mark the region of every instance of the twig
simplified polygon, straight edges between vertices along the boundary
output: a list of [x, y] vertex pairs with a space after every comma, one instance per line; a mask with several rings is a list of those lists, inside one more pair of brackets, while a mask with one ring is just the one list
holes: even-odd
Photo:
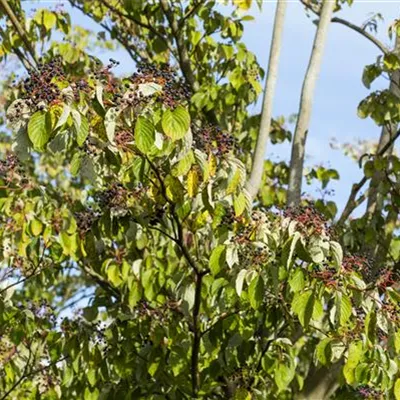
[[38, 63], [37, 62], [34, 49], [31, 44], [31, 42], [27, 36], [26, 32], [22, 26], [19, 22], [11, 7], [9, 5], [7, 1], [8, 0], [0, 0], [0, 4], [4, 11], [6, 13], [17, 32], [27, 48], [27, 49], [35, 63], [36, 64]]
[[162, 40], [166, 45], [169, 50], [172, 51], [170, 47], [170, 45], [164, 36], [160, 33], [151, 25], [144, 23], [141, 21], [133, 17], [132, 15], [123, 13], [112, 5], [106, 0], [101, 0], [101, 3], [114, 13], [123, 18], [126, 18], [141, 27], [147, 29]]
[[186, 20], [192, 16], [203, 3], [201, 2], [203, 1], [200, 1], [194, 5], [191, 9], [187, 11], [179, 23], [179, 28], [181, 28]]
[[22, 382], [24, 380], [29, 377], [33, 375], [35, 375], [61, 362], [66, 360], [70, 356], [66, 356], [58, 360], [43, 367], [26, 374], [26, 370], [28, 366], [28, 362], [26, 366], [24, 373], [12, 387], [0, 398], [0, 400], [5, 400]]
[[[357, 32], [363, 36], [374, 44], [385, 54], [390, 53], [390, 50], [381, 42], [375, 37], [369, 33], [364, 29], [348, 21], [338, 17], [332, 17], [331, 22], [340, 24], [344, 25]], [[312, 11], [315, 15], [319, 16], [319, 11], [314, 7], [306, 0], [300, 0], [301, 3], [308, 9]]]
[[348, 21], [338, 17], [333, 17], [331, 21], [331, 22], [336, 23], [342, 24], [359, 33], [374, 44], [385, 54], [391, 53], [390, 52], [390, 50], [381, 42], [375, 37], [369, 33], [365, 30], [354, 24]]
[[[358, 205], [356, 199], [357, 194], [364, 185], [368, 180], [368, 179], [365, 175], [357, 184], [353, 184], [351, 192], [349, 198], [343, 211], [336, 225], [339, 227], [343, 225], [352, 212]], [[382, 147], [380, 151], [378, 151], [376, 155], [379, 156], [383, 155], [394, 143], [400, 135], [400, 128], [393, 137]]]

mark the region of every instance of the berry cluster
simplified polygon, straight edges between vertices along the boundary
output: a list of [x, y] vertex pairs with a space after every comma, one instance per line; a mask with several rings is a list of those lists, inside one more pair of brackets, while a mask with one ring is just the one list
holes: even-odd
[[310, 205], [311, 206], [305, 206], [291, 207], [287, 208], [284, 212], [284, 216], [293, 220], [297, 222], [297, 230], [304, 234], [308, 235], [307, 236], [315, 234], [317, 235], [326, 234], [329, 232], [326, 219], [314, 206]]
[[74, 215], [76, 220], [77, 226], [81, 236], [82, 236], [88, 232], [92, 227], [95, 222], [99, 219], [100, 215], [100, 214], [94, 211], [90, 208], [89, 207], [86, 211], [76, 212]]
[[55, 212], [51, 220], [51, 224], [54, 230], [57, 234], [61, 232], [63, 225], [63, 219], [60, 213], [61, 212]]
[[132, 189], [128, 189], [124, 187], [121, 183], [112, 183], [107, 190], [101, 192], [96, 194], [95, 197], [101, 209], [107, 208], [115, 210], [127, 210], [129, 200], [133, 198], [137, 198], [143, 193], [144, 189], [142, 185], [140, 184], [136, 187]]
[[235, 213], [234, 209], [231, 205], [231, 207], [227, 209], [224, 209], [224, 213], [221, 219], [220, 224], [224, 226], [232, 226], [232, 224], [242, 222], [242, 217], [237, 217]]
[[40, 373], [38, 377], [38, 391], [40, 394], [44, 394], [49, 391], [53, 389], [56, 386], [60, 385], [61, 383], [60, 379], [56, 376], [49, 370], [44, 368]]
[[395, 273], [391, 270], [386, 268], [380, 272], [379, 276], [376, 283], [377, 287], [383, 291], [385, 291], [387, 287], [389, 287], [393, 285], [398, 279], [395, 275]]
[[314, 271], [311, 272], [310, 275], [313, 279], [314, 278], [321, 280], [327, 286], [333, 286], [335, 287], [339, 285], [340, 287], [343, 283], [337, 279], [337, 271], [332, 267], [326, 266], [322, 269], [321, 270], [319, 266], [316, 266]]
[[122, 130], [122, 131], [117, 132], [115, 136], [115, 141], [118, 147], [124, 147], [133, 142], [134, 141], [134, 137], [132, 133], [126, 130]]
[[0, 177], [4, 177], [5, 180], [9, 183], [13, 181], [16, 176], [16, 175], [20, 175], [23, 174], [22, 167], [19, 162], [18, 158], [13, 154], [12, 153], [8, 153], [5, 160], [0, 160]]
[[149, 224], [150, 226], [154, 226], [155, 225], [161, 221], [165, 213], [165, 207], [161, 205], [157, 204], [155, 206], [154, 212], [150, 215]]
[[358, 392], [363, 398], [373, 400], [377, 400], [382, 398], [382, 392], [374, 388], [367, 386], [363, 385], [358, 388]]
[[[119, 62], [111, 58], [109, 59], [110, 63], [106, 66], [101, 68], [93, 73], [90, 77], [102, 82], [106, 84], [104, 88], [106, 92], [114, 94], [123, 88], [121, 86], [113, 75], [111, 71], [113, 68], [120, 64]], [[100, 66], [100, 61], [96, 63]]]
[[197, 128], [196, 126], [192, 126], [192, 130], [194, 139], [194, 143], [195, 147], [207, 153], [212, 153], [218, 156], [222, 156], [228, 153], [233, 150], [235, 143], [234, 137], [227, 132], [225, 132], [220, 128], [214, 125], [208, 124], [201, 128]]
[[84, 93], [88, 93], [90, 92], [90, 88], [88, 83], [86, 80], [82, 79], [79, 80], [71, 84], [71, 88], [73, 89], [75, 101], [79, 102], [80, 98], [80, 95], [83, 91]]
[[5, 337], [1, 336], [0, 337], [0, 365], [5, 365], [13, 356], [17, 351], [17, 349], [15, 345]]
[[101, 150], [93, 143], [90, 137], [88, 137], [83, 144], [82, 149], [85, 154], [89, 156], [95, 156], [99, 154]]
[[372, 263], [367, 257], [358, 255], [350, 255], [343, 258], [342, 264], [342, 268], [344, 272], [352, 272], [352, 271], [360, 273], [367, 282], [371, 281], [372, 276]]
[[181, 103], [190, 99], [191, 95], [189, 88], [182, 79], [178, 78], [176, 72], [168, 65], [164, 65], [160, 67], [149, 64], [141, 64], [138, 68], [137, 72], [132, 75], [130, 79], [133, 84], [137, 85], [147, 83], [155, 83], [159, 85], [163, 88], [161, 95], [157, 96], [157, 101], [161, 102], [165, 106], [172, 109], [176, 108]]
[[45, 300], [41, 300], [40, 302], [33, 302], [29, 303], [27, 308], [38, 318], [49, 321], [53, 324], [57, 323], [56, 322], [56, 317], [54, 309], [54, 307]]
[[26, 78], [23, 83], [23, 88], [24, 94], [22, 98], [24, 98], [29, 106], [34, 109], [44, 109], [44, 104], [50, 104], [61, 99], [61, 92], [56, 83], [55, 80], [63, 80], [65, 77], [63, 70], [61, 57], [58, 57], [47, 63], [39, 64], [38, 69], [29, 71], [29, 77]]
[[112, 183], [108, 189], [102, 192], [96, 194], [96, 199], [99, 204], [100, 208], [106, 208], [125, 207], [128, 194], [128, 192], [121, 183]]

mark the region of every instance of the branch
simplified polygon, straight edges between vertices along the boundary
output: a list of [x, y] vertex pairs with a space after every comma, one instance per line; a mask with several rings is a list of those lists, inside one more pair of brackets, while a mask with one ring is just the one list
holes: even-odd
[[114, 5], [109, 4], [107, 0], [101, 0], [102, 4], [108, 8], [110, 10], [122, 18], [126, 18], [141, 27], [147, 29], [162, 40], [167, 46], [170, 51], [172, 51], [172, 50], [169, 43], [163, 35], [159, 32], [151, 25], [144, 23], [130, 15], [131, 14], [126, 14], [122, 12], [113, 6]]
[[187, 48], [185, 43], [184, 38], [180, 33], [180, 28], [173, 11], [170, 7], [168, 0], [160, 0], [161, 7], [166, 17], [171, 29], [172, 33], [176, 43], [179, 59], [180, 65], [184, 76], [187, 81], [193, 90], [197, 91], [199, 86], [196, 80], [192, 70], [189, 56]]
[[6, 0], [0, 0], [0, 5], [9, 18], [12, 24], [16, 30], [22, 40], [35, 63], [36, 64], [38, 63], [37, 62], [34, 49], [31, 44], [31, 42], [28, 37], [24, 29], [20, 23], [19, 22], [16, 16]]
[[24, 380], [29, 377], [37, 374], [59, 363], [60, 362], [65, 361], [70, 356], [66, 356], [62, 358], [61, 359], [51, 363], [46, 366], [40, 368], [30, 372], [31, 373], [26, 373], [27, 368], [28, 366], [28, 362], [25, 368], [24, 373], [14, 385], [0, 398], [0, 400], [5, 400], [22, 382]]
[[[13, 51], [23, 65], [26, 70], [28, 71], [32, 68], [36, 68], [35, 67], [27, 57], [17, 48], [13, 46], [11, 47]], [[4, 30], [3, 30], [0, 25], [0, 35], [4, 38], [6, 34]]]
[[37, 274], [35, 269], [34, 272], [31, 274], [11, 284], [0, 290], [0, 295], [1, 295], [5, 292], [11, 288], [20, 284], [26, 281], [31, 278], [39, 275], [43, 270], [40, 270]]
[[193, 332], [194, 336], [192, 345], [191, 366], [191, 375], [193, 396], [197, 397], [199, 386], [199, 376], [198, 365], [201, 337], [201, 332], [199, 324], [199, 315], [201, 299], [202, 282], [203, 276], [207, 274], [210, 270], [200, 270], [191, 256], [189, 251], [184, 243], [183, 232], [183, 228], [175, 209], [175, 204], [168, 198], [164, 182], [157, 168], [151, 160], [147, 156], [146, 159], [157, 178], [159, 182], [161, 190], [163, 196], [170, 206], [170, 211], [177, 228], [177, 237], [175, 237], [174, 241], [180, 249], [188, 263], [195, 273], [195, 294], [192, 318]]
[[[365, 175], [357, 184], [353, 184], [351, 192], [349, 198], [343, 211], [336, 225], [341, 227], [350, 215], [354, 209], [358, 206], [358, 201], [356, 201], [356, 197], [358, 193], [367, 181], [368, 179]], [[377, 156], [384, 155], [387, 150], [392, 146], [400, 135], [400, 128], [393, 137], [382, 147], [380, 151], [377, 152]]]
[[[363, 36], [374, 44], [385, 54], [390, 53], [390, 50], [381, 42], [375, 37], [369, 33], [364, 29], [348, 21], [338, 17], [332, 17], [331, 22], [340, 24], [344, 25], [357, 32]], [[299, 0], [303, 5], [312, 12], [319, 17], [321, 13], [306, 0]]]
[[200, 1], [194, 5], [191, 9], [186, 12], [179, 24], [179, 28], [182, 27], [185, 21], [192, 16], [203, 3]]
[[390, 50], [381, 42], [375, 37], [369, 33], [364, 29], [348, 21], [338, 17], [334, 17], [330, 22], [342, 24], [359, 33], [374, 44], [385, 54], [391, 53], [390, 52]]
[[203, 275], [196, 274], [195, 291], [195, 295], [193, 311], [193, 331], [194, 337], [192, 345], [191, 369], [192, 385], [193, 396], [197, 397], [199, 386], [199, 378], [198, 363], [200, 348], [201, 334], [199, 324], [199, 313], [201, 300], [201, 296], [202, 282]]

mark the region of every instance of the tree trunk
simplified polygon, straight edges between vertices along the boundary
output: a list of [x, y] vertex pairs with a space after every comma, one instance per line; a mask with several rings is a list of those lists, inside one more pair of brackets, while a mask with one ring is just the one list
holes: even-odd
[[336, 2], [328, 0], [324, 0], [321, 9], [321, 14], [316, 33], [310, 60], [305, 77], [302, 89], [300, 104], [297, 122], [294, 135], [290, 165], [289, 185], [287, 203], [288, 206], [293, 206], [299, 203], [301, 198], [301, 192], [306, 139], [311, 116], [313, 96], [317, 78], [321, 67], [323, 52], [325, 46], [328, 29]]
[[304, 386], [301, 392], [295, 396], [295, 400], [328, 400], [332, 394], [336, 391], [339, 386], [339, 375], [344, 361], [340, 361], [328, 367], [314, 368], [313, 367], [304, 383]]
[[268, 74], [266, 79], [261, 116], [261, 122], [256, 145], [253, 156], [252, 167], [249, 179], [245, 187], [253, 199], [255, 198], [261, 185], [262, 176], [264, 167], [265, 152], [266, 146], [269, 136], [271, 124], [273, 100], [277, 81], [279, 61], [284, 24], [284, 20], [287, 6], [287, 0], [278, 0], [276, 8], [272, 39], [269, 58], [268, 69]]

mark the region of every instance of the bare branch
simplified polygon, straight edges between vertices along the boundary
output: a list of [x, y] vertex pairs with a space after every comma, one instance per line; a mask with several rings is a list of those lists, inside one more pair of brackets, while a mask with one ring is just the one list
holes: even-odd
[[330, 22], [342, 24], [359, 33], [374, 44], [385, 54], [391, 53], [390, 52], [390, 50], [381, 42], [374, 36], [369, 33], [364, 29], [348, 21], [338, 17], [334, 17]]
[[[368, 179], [365, 175], [359, 182], [353, 185], [349, 198], [341, 215], [335, 226], [342, 226], [350, 215], [359, 204], [359, 202], [355, 200], [358, 193], [368, 180]], [[400, 129], [396, 133], [377, 153], [378, 156], [384, 155], [388, 149], [390, 149], [400, 135]]]
[[[360, 27], [344, 19], [337, 17], [333, 17], [330, 22], [341, 24], [348, 27], [353, 30], [357, 32], [366, 38], [374, 44], [385, 54], [389, 53], [390, 51], [386, 46], [375, 37], [366, 31], [364, 27]], [[318, 9], [314, 7], [306, 0], [299, 0], [308, 10], [312, 11], [315, 15], [320, 16], [320, 13]], [[318, 24], [318, 21], [315, 22]]]

